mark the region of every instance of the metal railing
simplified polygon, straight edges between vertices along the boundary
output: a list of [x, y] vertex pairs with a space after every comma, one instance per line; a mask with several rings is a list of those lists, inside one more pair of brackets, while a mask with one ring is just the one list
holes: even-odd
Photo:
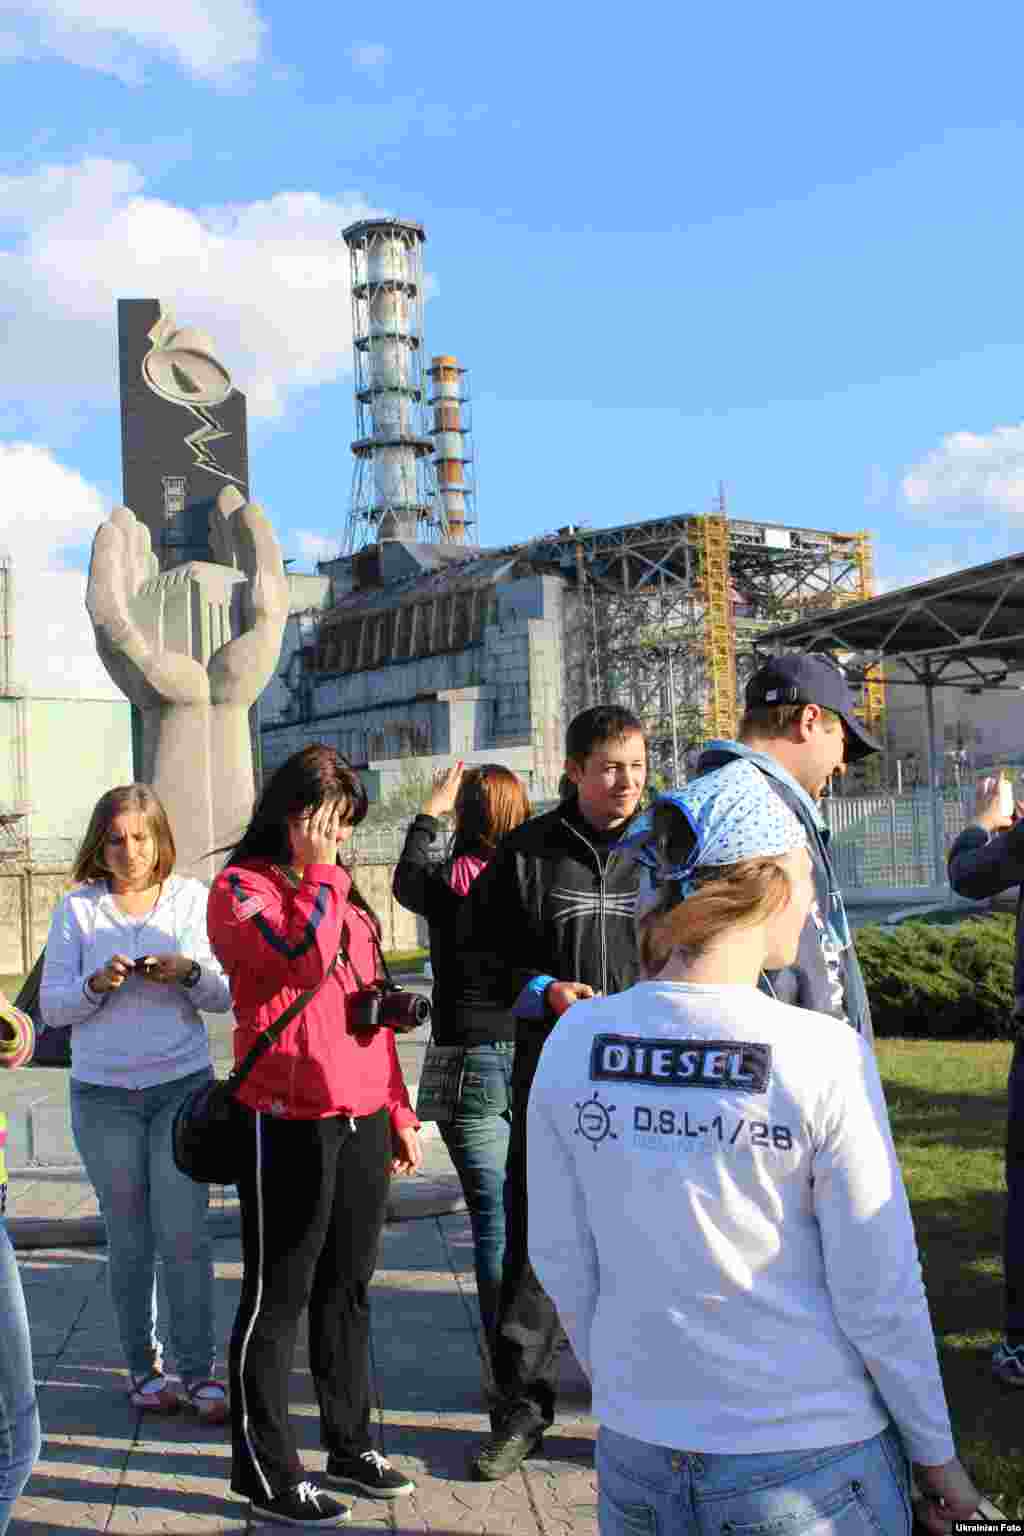
[[[342, 849], [343, 860], [357, 864], [392, 864], [397, 862], [401, 854], [409, 824], [413, 818], [409, 816], [409, 821], [394, 827], [368, 829], [364, 831], [357, 829], [348, 845]], [[439, 856], [443, 850], [439, 844], [437, 851]]]
[[[952, 841], [970, 821], [974, 794], [972, 788], [963, 791], [947, 790], [940, 794], [944, 844], [937, 854], [934, 845], [938, 817], [934, 816], [932, 792], [922, 788], [897, 796], [885, 794], [826, 798], [822, 803], [823, 815], [832, 832], [832, 852], [841, 889], [935, 887], [946, 883], [946, 857]], [[399, 860], [409, 822], [394, 827], [356, 830], [345, 857], [358, 864], [393, 864]], [[435, 856], [443, 857], [445, 841], [436, 844]]]
[[932, 887], [945, 884], [948, 847], [971, 819], [974, 789], [938, 791], [945, 845], [937, 851], [934, 845], [939, 818], [933, 814], [933, 793], [923, 788], [900, 796], [883, 795], [827, 798], [822, 804], [823, 815], [832, 832], [832, 849], [839, 882], [844, 890], [871, 887]]

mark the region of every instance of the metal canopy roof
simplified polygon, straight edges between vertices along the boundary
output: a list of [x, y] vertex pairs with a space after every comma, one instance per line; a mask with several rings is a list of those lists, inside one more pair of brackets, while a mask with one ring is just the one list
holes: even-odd
[[915, 682], [928, 686], [998, 689], [1010, 673], [1024, 671], [1024, 554], [1019, 554], [884, 594], [869, 600], [821, 612], [761, 634], [755, 645], [760, 653], [821, 650], [846, 653], [846, 666], [857, 669], [881, 662], [898, 662], [907, 668]]

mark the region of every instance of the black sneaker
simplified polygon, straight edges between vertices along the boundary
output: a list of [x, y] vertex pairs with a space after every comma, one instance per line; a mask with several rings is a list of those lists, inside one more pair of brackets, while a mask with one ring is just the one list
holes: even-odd
[[351, 1518], [351, 1510], [309, 1481], [302, 1481], [275, 1499], [251, 1502], [251, 1511], [254, 1518], [278, 1524], [310, 1528], [334, 1528]]
[[355, 1456], [329, 1455], [324, 1480], [333, 1486], [373, 1498], [390, 1499], [410, 1494], [416, 1485], [392, 1466], [383, 1455], [372, 1449]]
[[530, 1408], [520, 1407], [513, 1411], [495, 1431], [471, 1463], [476, 1479], [488, 1481], [502, 1480], [518, 1468], [523, 1461], [541, 1446], [545, 1426], [538, 1423], [536, 1415]]

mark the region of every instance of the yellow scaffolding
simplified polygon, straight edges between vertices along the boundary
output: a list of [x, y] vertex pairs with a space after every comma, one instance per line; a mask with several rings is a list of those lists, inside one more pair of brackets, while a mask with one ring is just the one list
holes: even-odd
[[[880, 664], [866, 669], [864, 674], [863, 717], [867, 729], [875, 736], [881, 731], [885, 709], [885, 690], [884, 675]], [[857, 601], [872, 599], [875, 594], [872, 537], [866, 530], [856, 533], [855, 557], [858, 577]]]
[[728, 739], [735, 738], [737, 727], [737, 693], [735, 640], [730, 597], [728, 520], [725, 515], [709, 514], [698, 519], [701, 526], [703, 563], [703, 582], [705, 601], [704, 643], [707, 678], [707, 731], [709, 736]]

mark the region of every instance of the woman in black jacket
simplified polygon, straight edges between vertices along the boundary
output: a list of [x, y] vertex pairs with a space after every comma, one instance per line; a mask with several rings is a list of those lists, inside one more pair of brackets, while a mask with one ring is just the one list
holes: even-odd
[[[527, 819], [531, 811], [525, 787], [512, 771], [492, 764], [467, 769], [459, 762], [440, 778], [410, 827], [393, 880], [393, 892], [400, 904], [428, 920], [433, 981], [433, 1039], [436, 1044], [461, 1047], [465, 1051], [461, 1093], [453, 1118], [439, 1127], [463, 1187], [472, 1226], [479, 1303], [485, 1335], [490, 1343], [497, 1307], [505, 1242], [503, 1194], [511, 1115], [511, 1075], [516, 1023], [509, 1012], [462, 1004], [460, 969], [454, 941], [457, 914], [472, 884], [494, 854], [500, 839]], [[455, 835], [448, 859], [440, 861], [430, 855], [439, 833], [439, 818], [454, 812]]]

